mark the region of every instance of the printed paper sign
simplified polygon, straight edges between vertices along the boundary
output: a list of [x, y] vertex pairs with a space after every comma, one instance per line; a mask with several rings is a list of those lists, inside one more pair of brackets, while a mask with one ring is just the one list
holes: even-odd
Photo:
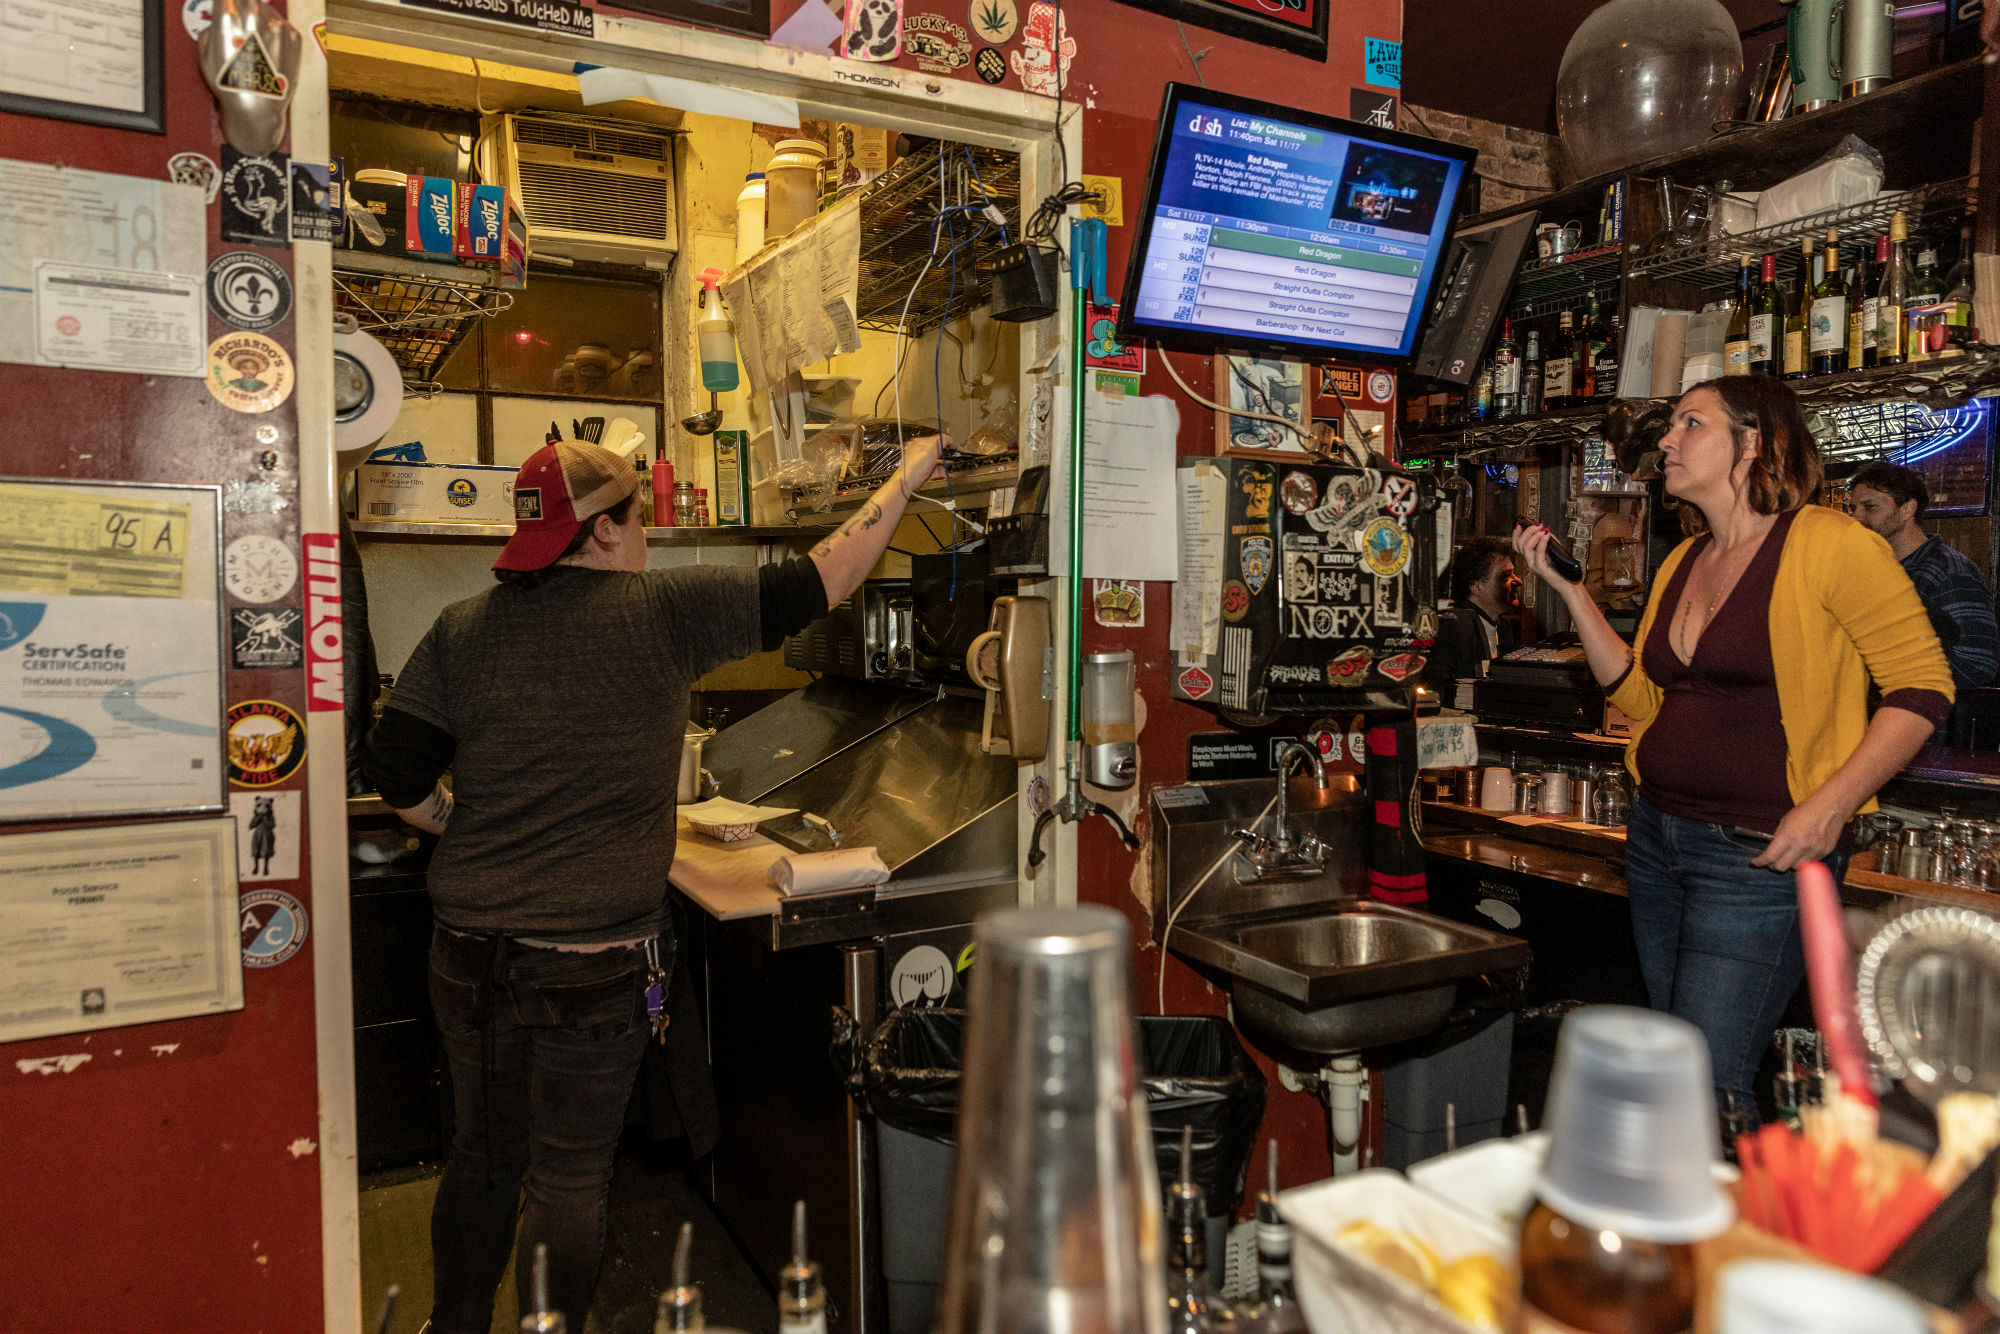
[[1365, 39], [1365, 58], [1366, 82], [1374, 87], [1400, 89], [1401, 43], [1371, 37]]
[[204, 374], [205, 311], [202, 279], [162, 273], [83, 266], [44, 260], [35, 265], [35, 327], [37, 360], [46, 365], [199, 378]]

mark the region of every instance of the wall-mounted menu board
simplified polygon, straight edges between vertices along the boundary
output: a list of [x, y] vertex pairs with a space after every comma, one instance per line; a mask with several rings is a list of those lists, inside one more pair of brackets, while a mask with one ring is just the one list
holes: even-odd
[[226, 809], [226, 769], [222, 747], [224, 631], [220, 554], [221, 500], [215, 486], [0, 479], [0, 667], [0, 823]]

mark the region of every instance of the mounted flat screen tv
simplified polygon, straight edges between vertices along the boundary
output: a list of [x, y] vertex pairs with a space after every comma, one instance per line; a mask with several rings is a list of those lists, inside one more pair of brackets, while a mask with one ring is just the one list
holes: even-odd
[[1375, 365], [1406, 365], [1416, 348], [1449, 242], [1459, 198], [1476, 153], [1471, 149], [1176, 83], [1168, 85], [1123, 293], [1119, 332], [1124, 339], [1151, 338], [1164, 347], [1194, 351], [1239, 351], [1308, 359], [1334, 357]]

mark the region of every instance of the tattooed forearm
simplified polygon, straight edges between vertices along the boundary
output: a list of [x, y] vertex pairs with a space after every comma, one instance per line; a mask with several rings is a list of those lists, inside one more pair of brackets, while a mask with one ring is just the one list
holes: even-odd
[[454, 809], [455, 802], [452, 793], [439, 781], [434, 787], [433, 792], [418, 806], [398, 809], [398, 814], [405, 822], [418, 829], [434, 834], [443, 834]]

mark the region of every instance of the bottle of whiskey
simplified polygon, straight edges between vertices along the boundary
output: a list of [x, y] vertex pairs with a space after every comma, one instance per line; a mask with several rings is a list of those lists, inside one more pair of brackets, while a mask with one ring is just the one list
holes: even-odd
[[1572, 311], [1565, 310], [1560, 314], [1559, 330], [1544, 360], [1544, 401], [1546, 409], [1553, 410], [1570, 406], [1574, 398], [1576, 365], [1574, 320]]
[[1531, 330], [1527, 332], [1521, 370], [1520, 411], [1522, 415], [1535, 415], [1543, 410], [1543, 359], [1539, 339], [1539, 331]]
[[1617, 397], [1620, 374], [1620, 346], [1622, 338], [1622, 318], [1614, 312], [1607, 323], [1604, 340], [1597, 345], [1596, 360], [1595, 389], [1600, 399]]
[[1503, 319], [1502, 332], [1494, 350], [1493, 415], [1503, 418], [1518, 415], [1520, 408], [1520, 370], [1518, 345], [1514, 337], [1512, 319]]

